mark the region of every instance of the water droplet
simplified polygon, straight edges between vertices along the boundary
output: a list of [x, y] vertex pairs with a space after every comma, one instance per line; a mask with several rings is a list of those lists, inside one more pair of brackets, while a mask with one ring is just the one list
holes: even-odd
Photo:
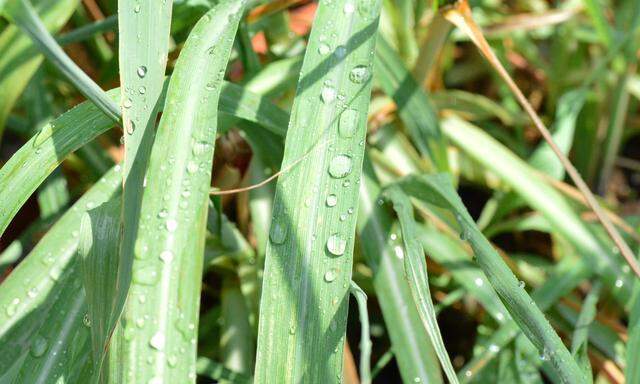
[[342, 238], [339, 234], [335, 233], [330, 235], [328, 239], [326, 244], [328, 251], [332, 254], [336, 256], [340, 256], [344, 254], [346, 248], [347, 242], [346, 240]]
[[132, 105], [132, 100], [128, 98], [126, 98], [123, 102], [123, 107], [127, 109], [131, 107]]
[[167, 217], [168, 213], [169, 212], [165, 209], [161, 209], [163, 210], [159, 211], [158, 216], [159, 218], [163, 218]]
[[271, 226], [270, 235], [270, 240], [275, 244], [281, 244], [285, 241], [287, 234], [288, 229], [286, 225], [275, 219]]
[[414, 383], [420, 383], [421, 381], [420, 377], [415, 377], [413, 380]]
[[211, 91], [212, 91], [216, 89], [216, 82], [212, 81], [207, 83], [206, 82], [205, 89]]
[[329, 207], [334, 207], [337, 203], [337, 196], [334, 194], [330, 194], [329, 196], [328, 194], [326, 201], [326, 205]]
[[319, 46], [318, 51], [321, 55], [325, 55], [329, 53], [331, 50], [330, 46], [329, 45], [325, 43], [321, 43]]
[[358, 116], [358, 112], [353, 109], [346, 109], [340, 116], [338, 128], [340, 135], [345, 138], [351, 138], [355, 133], [357, 128]]
[[139, 13], [141, 9], [141, 6], [138, 4], [136, 4], [134, 8], [134, 12], [137, 13]]
[[330, 86], [324, 86], [321, 92], [321, 99], [323, 103], [328, 104], [332, 103], [336, 98], [337, 94], [336, 89]]
[[494, 344], [491, 344], [489, 347], [489, 351], [493, 353], [495, 353], [499, 352], [500, 348], [500, 347]]
[[504, 319], [504, 314], [500, 312], [499, 311], [496, 315], [496, 319], [499, 321], [503, 321]]
[[615, 287], [617, 288], [621, 288], [624, 284], [623, 280], [619, 279], [618, 278], [615, 282]]
[[138, 239], [135, 244], [134, 249], [134, 254], [137, 259], [145, 259], [148, 255], [148, 247], [146, 243], [143, 239]]
[[151, 338], [149, 343], [151, 347], [157, 350], [163, 350], [165, 345], [165, 337], [163, 333], [159, 332], [157, 332]]
[[170, 250], [165, 250], [161, 252], [160, 256], [159, 256], [162, 261], [166, 263], [170, 263], [174, 258], [174, 253]]
[[294, 335], [296, 330], [294, 325], [292, 325], [291, 327], [290, 325], [289, 332], [292, 335]]
[[390, 235], [390, 239], [393, 241], [397, 240], [398, 237], [396, 233], [391, 233]]
[[175, 229], [176, 231], [178, 225], [177, 221], [173, 219], [170, 219], [166, 221], [166, 229], [170, 232], [175, 232]]
[[345, 221], [347, 217], [346, 214], [341, 214], [339, 218], [340, 221]]
[[158, 274], [156, 270], [151, 266], [135, 270], [133, 277], [133, 282], [143, 285], [155, 285], [158, 280]]
[[466, 370], [465, 372], [465, 376], [467, 377], [471, 377], [472, 376], [472, 372], [470, 370]]
[[524, 281], [520, 281], [519, 280], [518, 285], [520, 288], [524, 288], [526, 284], [525, 283]]
[[192, 151], [195, 156], [198, 156], [203, 155], [207, 153], [208, 153], [210, 146], [208, 142], [202, 141], [197, 141], [193, 143]]
[[48, 347], [48, 343], [46, 339], [45, 338], [41, 336], [37, 336], [35, 340], [32, 343], [30, 350], [31, 355], [35, 357], [39, 357], [43, 356], [46, 351]]
[[482, 278], [479, 277], [474, 280], [476, 286], [480, 287], [483, 286], [484, 282]]
[[341, 45], [336, 48], [334, 53], [337, 58], [341, 59], [345, 57], [347, 52], [346, 47], [345, 47]]
[[143, 95], [144, 94], [146, 93], [146, 87], [142, 86], [140, 86], [138, 90], [139, 90], [139, 93]]
[[140, 78], [144, 78], [146, 76], [147, 72], [147, 67], [145, 66], [139, 66], [137, 69], [137, 74]]
[[400, 259], [403, 259], [404, 257], [404, 252], [403, 247], [399, 246], [395, 246], [394, 249], [395, 256]]
[[465, 241], [469, 238], [469, 235], [466, 229], [464, 227], [463, 229], [460, 233], [459, 238], [460, 236], [460, 240]]
[[192, 161], [189, 161], [187, 165], [187, 172], [190, 173], [194, 173], [198, 171], [199, 167], [199, 166], [196, 162]]
[[352, 159], [347, 155], [342, 154], [334, 157], [331, 161], [329, 165], [329, 173], [332, 177], [337, 178], [342, 178], [346, 176], [351, 173], [352, 167]]
[[370, 74], [368, 67], [364, 65], [358, 65], [354, 67], [353, 67], [349, 74], [349, 79], [354, 83], [359, 84], [363, 83], [369, 79], [369, 72]]
[[178, 360], [176, 356], [172, 354], [169, 354], [167, 358], [167, 363], [169, 367], [175, 367], [177, 364], [177, 360]]
[[353, 3], [349, 2], [345, 4], [343, 8], [343, 12], [346, 14], [351, 14], [355, 11], [355, 7]]
[[331, 269], [324, 274], [324, 280], [329, 283], [335, 281], [337, 274], [335, 270], [333, 269]]

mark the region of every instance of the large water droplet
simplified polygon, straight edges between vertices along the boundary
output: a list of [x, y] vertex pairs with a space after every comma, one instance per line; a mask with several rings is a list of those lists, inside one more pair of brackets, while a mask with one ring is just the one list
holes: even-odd
[[323, 103], [328, 104], [332, 103], [336, 98], [337, 94], [336, 89], [330, 86], [324, 86], [321, 92], [321, 99]]
[[285, 241], [287, 234], [288, 230], [286, 225], [285, 225], [279, 221], [275, 220], [272, 224], [270, 232], [270, 240], [275, 244], [281, 244]]
[[351, 172], [352, 168], [352, 160], [350, 156], [343, 154], [334, 157], [331, 161], [329, 165], [329, 173], [332, 177], [337, 178], [342, 178], [347, 176]]
[[35, 357], [39, 357], [43, 356], [46, 351], [48, 347], [48, 343], [46, 339], [45, 338], [41, 336], [37, 336], [35, 340], [32, 343], [30, 350], [31, 355]]
[[363, 83], [368, 80], [369, 76], [369, 69], [364, 65], [358, 65], [353, 68], [352, 69], [349, 74], [349, 79], [354, 83], [359, 84]]
[[145, 66], [139, 66], [137, 69], [137, 74], [140, 78], [144, 78], [146, 76], [147, 72], [147, 67]]
[[339, 256], [343, 255], [346, 249], [347, 241], [340, 236], [340, 235], [336, 233], [329, 236], [328, 240], [326, 245], [329, 252], [334, 255]]
[[330, 194], [329, 196], [328, 194], [326, 201], [326, 205], [329, 207], [334, 207], [337, 203], [337, 196], [334, 194]]
[[341, 45], [337, 47], [336, 48], [334, 53], [337, 58], [341, 59], [345, 57], [347, 52], [346, 47], [345, 47]]
[[342, 137], [347, 138], [351, 138], [355, 133], [357, 128], [358, 116], [358, 111], [351, 109], [347, 109], [340, 115], [339, 124], [339, 133]]

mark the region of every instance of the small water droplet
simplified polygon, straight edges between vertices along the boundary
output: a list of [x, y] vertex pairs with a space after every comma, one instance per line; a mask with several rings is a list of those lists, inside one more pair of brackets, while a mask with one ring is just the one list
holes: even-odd
[[149, 342], [150, 346], [155, 349], [158, 350], [163, 350], [165, 345], [165, 337], [163, 333], [160, 332], [156, 332], [152, 337]]
[[321, 92], [321, 99], [323, 103], [328, 104], [332, 103], [336, 98], [337, 94], [336, 89], [330, 86], [324, 86]]
[[173, 219], [170, 219], [166, 221], [166, 229], [170, 232], [175, 232], [175, 229], [176, 231], [178, 225], [177, 221]]
[[137, 74], [140, 78], [144, 78], [146, 76], [147, 72], [147, 67], [145, 66], [139, 66], [137, 69]]
[[623, 280], [619, 279], [618, 278], [615, 282], [615, 287], [617, 288], [621, 288], [624, 284]]
[[132, 100], [128, 98], [126, 98], [123, 102], [123, 107], [127, 109], [131, 107], [132, 105]]
[[341, 45], [337, 47], [336, 48], [334, 53], [337, 58], [341, 59], [345, 57], [347, 52], [346, 47], [345, 47]]
[[193, 161], [189, 161], [187, 165], [187, 172], [192, 174], [198, 171], [199, 167], [199, 166], [197, 163]]
[[41, 336], [37, 336], [35, 340], [32, 343], [30, 350], [31, 355], [37, 358], [43, 356], [46, 351], [48, 347], [48, 342], [45, 338]]
[[139, 13], [141, 9], [141, 8], [140, 4], [136, 4], [134, 8], [134, 12], [137, 13]]
[[158, 274], [156, 270], [151, 266], [135, 270], [133, 274], [133, 281], [138, 284], [145, 285], [153, 285], [157, 283], [158, 279]]
[[161, 252], [159, 257], [160, 257], [161, 260], [166, 263], [170, 263], [174, 258], [174, 253], [170, 250], [165, 250]]
[[483, 286], [484, 282], [482, 278], [479, 277], [474, 280], [476, 286], [480, 287]]
[[394, 249], [395, 256], [400, 259], [403, 259], [404, 257], [404, 251], [403, 247], [399, 246], [395, 246]]
[[352, 167], [352, 160], [350, 156], [343, 154], [334, 157], [331, 161], [329, 165], [329, 173], [332, 177], [337, 178], [341, 178], [345, 177], [351, 173]]
[[368, 67], [364, 65], [358, 65], [354, 67], [353, 67], [349, 74], [349, 78], [352, 82], [357, 84], [361, 84], [368, 80], [369, 78], [369, 72], [370, 74]]
[[329, 45], [325, 43], [321, 43], [319, 46], [318, 51], [321, 55], [325, 55], [329, 53], [331, 50], [330, 46]]
[[38, 291], [37, 287], [31, 287], [27, 292], [27, 296], [30, 298], [35, 298], [37, 295]]
[[327, 241], [326, 245], [329, 252], [335, 256], [339, 256], [343, 255], [346, 249], [347, 241], [338, 234], [334, 233], [334, 234], [330, 235]]
[[91, 327], [91, 319], [89, 314], [88, 313], [85, 313], [84, 317], [83, 315], [83, 324], [87, 327]]
[[353, 3], [349, 2], [345, 4], [343, 8], [343, 12], [346, 14], [351, 14], [355, 11], [355, 7]]
[[337, 196], [334, 194], [330, 194], [329, 196], [328, 194], [326, 201], [326, 205], [329, 207], [334, 207], [337, 203]]
[[420, 377], [415, 377], [413, 380], [414, 383], [420, 383], [421, 381]]
[[142, 86], [140, 86], [138, 90], [140, 94], [145, 94], [146, 92], [146, 87]]
[[159, 218], [163, 218], [167, 217], [168, 213], [169, 212], [165, 209], [161, 209], [163, 210], [159, 211], [158, 216]]
[[493, 353], [495, 353], [499, 352], [500, 348], [498, 345], [492, 344], [489, 347], [489, 351]]
[[342, 137], [347, 138], [351, 138], [355, 133], [357, 128], [358, 116], [358, 112], [353, 109], [345, 109], [340, 116], [338, 128], [339, 133]]
[[274, 220], [271, 227], [270, 234], [270, 240], [275, 244], [281, 244], [285, 241], [287, 234], [288, 229], [286, 225], [277, 220]]
[[520, 288], [524, 288], [526, 284], [524, 281], [520, 281], [519, 280], [518, 285]]
[[333, 269], [329, 269], [324, 275], [324, 280], [329, 283], [335, 281], [337, 274], [335, 270]]

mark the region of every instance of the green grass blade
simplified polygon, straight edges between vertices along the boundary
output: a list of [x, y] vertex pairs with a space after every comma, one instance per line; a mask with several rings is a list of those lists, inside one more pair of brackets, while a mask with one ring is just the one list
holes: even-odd
[[350, 291], [357, 303], [361, 328], [360, 352], [359, 369], [360, 381], [364, 384], [370, 384], [372, 379], [371, 376], [371, 369], [370, 364], [372, 343], [370, 338], [369, 321], [367, 306], [367, 295], [355, 282], [351, 281], [350, 286]]
[[543, 357], [551, 362], [555, 371], [564, 383], [582, 383], [585, 379], [582, 372], [569, 352], [537, 306], [511, 271], [485, 237], [480, 232], [458, 196], [448, 176], [443, 174], [432, 176], [410, 176], [398, 182], [404, 191], [410, 195], [440, 207], [450, 210], [455, 216], [460, 227], [461, 237], [468, 241], [473, 249], [478, 263], [515, 321], [523, 332], [537, 348]]
[[[224, 74], [234, 37], [245, 2], [226, 1], [220, 3], [200, 19], [192, 31], [178, 59], [167, 93], [166, 105], [158, 129], [150, 158], [146, 185], [143, 192], [137, 235], [134, 249], [124, 249], [128, 254], [124, 260], [133, 259], [131, 288], [120, 324], [116, 352], [110, 356], [110, 381], [121, 382], [127, 380], [181, 382], [195, 380], [196, 336], [200, 291], [200, 276], [202, 271], [209, 188], [214, 144], [216, 135], [217, 107]], [[139, 318], [148, 319], [141, 328], [135, 323]], [[148, 363], [149, 356], [154, 363]]]
[[199, 357], [197, 363], [197, 374], [214, 380], [227, 382], [233, 384], [248, 384], [252, 382], [251, 377], [240, 373], [235, 372], [226, 368], [221, 364], [204, 357]]
[[629, 324], [629, 339], [627, 345], [627, 350], [625, 376], [627, 381], [630, 383], [636, 382], [640, 380], [640, 283], [636, 282], [634, 288], [633, 301], [633, 305], [630, 312]]
[[457, 377], [453, 368], [445, 347], [438, 325], [430, 291], [424, 252], [416, 232], [417, 228], [413, 215], [413, 208], [409, 199], [398, 187], [394, 185], [385, 189], [384, 194], [392, 203], [399, 220], [402, 231], [402, 239], [404, 246], [404, 266], [414, 303], [417, 307], [424, 326], [428, 333], [434, 348], [447, 377], [451, 383], [458, 383]]
[[[4, 129], [5, 123], [16, 102], [44, 58], [39, 55], [30, 38], [22, 33], [16, 25], [7, 25], [0, 34], [0, 72], [0, 113], [0, 137]], [[45, 27], [52, 31], [58, 31], [67, 21], [73, 12], [77, 0], [66, 0], [62, 1], [52, 0], [40, 0], [34, 2], [34, 6], [39, 14]]]
[[[79, 373], [81, 369], [73, 365], [78, 356], [72, 358], [61, 352], [79, 349], [80, 360], [89, 356], [90, 338], [87, 327], [82, 325], [86, 311], [78, 263], [75, 263], [81, 219], [86, 211], [112, 198], [121, 185], [121, 173], [118, 167], [110, 172], [82, 197], [59, 220], [0, 286], [0, 307], [6, 309], [0, 312], [0, 372], [7, 372], [13, 366], [25, 380], [19, 382], [37, 382], [37, 378], [50, 380], [62, 373]], [[68, 333], [78, 329], [83, 338], [76, 340]], [[56, 345], [57, 336], [65, 336], [62, 344]], [[55, 355], [54, 348], [58, 350]]]
[[440, 368], [427, 332], [423, 326], [416, 307], [406, 305], [407, 298], [411, 297], [411, 291], [405, 280], [403, 261], [397, 257], [396, 245], [389, 241], [393, 232], [391, 215], [387, 207], [379, 204], [380, 186], [369, 158], [366, 155], [363, 167], [363, 177], [360, 187], [359, 210], [357, 228], [363, 255], [373, 272], [373, 282], [377, 298], [383, 314], [396, 360], [402, 377], [406, 383], [417, 379], [424, 383], [442, 383]]
[[591, 366], [587, 351], [589, 339], [589, 327], [594, 320], [597, 312], [597, 304], [601, 290], [601, 286], [600, 282], [596, 281], [584, 302], [576, 324], [571, 346], [571, 352], [591, 384], [592, 380]]
[[430, 159], [436, 169], [443, 171], [448, 170], [448, 162], [444, 137], [441, 133], [436, 113], [429, 99], [418, 83], [413, 78], [389, 43], [380, 37], [376, 50], [375, 69], [376, 78], [384, 92], [393, 99], [398, 107], [398, 112], [414, 144], [424, 158]]
[[[148, 169], [148, 164], [155, 133], [157, 114], [164, 104], [161, 96], [164, 91], [163, 80], [165, 75], [169, 45], [172, 3], [165, 1], [155, 4], [130, 0], [118, 0], [118, 43], [120, 82], [120, 101], [124, 134], [123, 187], [121, 213], [123, 233], [120, 239], [120, 269], [118, 273], [119, 296], [116, 305], [116, 311], [120, 311], [124, 303], [132, 278], [131, 268], [139, 224], [144, 185]], [[116, 381], [123, 380], [117, 367]]]
[[270, 232], [270, 241], [267, 247], [259, 326], [257, 361], [255, 372], [256, 382], [338, 382], [342, 376], [343, 351], [348, 301], [348, 287], [351, 277], [353, 247], [358, 191], [364, 147], [366, 115], [370, 97], [372, 62], [380, 5], [380, 0], [360, 1], [340, 0], [320, 2], [305, 55], [286, 139], [282, 170], [287, 170], [278, 179]]
[[119, 109], [98, 85], [75, 64], [66, 54], [47, 29], [38, 16], [29, 0], [16, 0], [8, 3], [4, 11], [7, 16], [21, 28], [24, 32], [30, 36], [34, 43], [41, 51], [70, 81], [82, 93], [90, 100], [96, 104], [98, 108], [113, 120], [118, 122], [119, 114]]
[[512, 187], [529, 205], [545, 216], [555, 230], [569, 241], [575, 247], [579, 254], [587, 258], [595, 270], [601, 271], [604, 281], [620, 304], [627, 305], [630, 297], [632, 277], [622, 271], [619, 255], [612, 254], [611, 247], [603, 246], [559, 193], [543, 181], [520, 159], [488, 135], [472, 125], [460, 119], [451, 117], [443, 121], [443, 131], [453, 143], [461, 148], [475, 160], [492, 171], [506, 183]]
[[108, 201], [97, 207], [88, 211], [82, 218], [79, 243], [80, 268], [83, 281], [87, 305], [87, 318], [91, 325], [91, 331], [92, 359], [96, 374], [100, 372], [104, 354], [108, 349], [108, 341], [117, 319], [115, 298], [117, 294], [116, 282], [119, 263], [118, 250], [119, 239], [121, 231], [120, 220], [121, 198], [119, 194]]
[[[9, 161], [0, 169], [0, 193], [3, 197], [0, 201], [0, 234], [2, 234], [20, 208], [28, 198], [53, 170], [71, 153], [82, 147], [113, 126], [112, 120], [105, 116], [96, 106], [89, 102], [85, 102], [66, 112], [45, 126], [13, 155]], [[284, 134], [289, 115], [275, 106], [264, 98], [226, 81], [222, 87], [219, 108], [220, 112], [263, 125], [270, 131]], [[114, 100], [119, 98], [119, 88], [106, 92]], [[164, 103], [164, 93], [160, 95], [159, 103]]]

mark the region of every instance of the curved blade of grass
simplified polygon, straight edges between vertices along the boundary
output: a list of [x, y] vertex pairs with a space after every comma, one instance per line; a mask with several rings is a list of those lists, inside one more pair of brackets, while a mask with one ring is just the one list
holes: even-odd
[[350, 291], [357, 303], [359, 316], [361, 327], [360, 353], [359, 370], [360, 381], [364, 384], [370, 384], [372, 379], [371, 374], [370, 362], [371, 356], [371, 349], [372, 343], [370, 338], [369, 323], [369, 319], [367, 307], [367, 295], [355, 282], [351, 281], [350, 286]]
[[[71, 378], [83, 370], [76, 366], [89, 358], [90, 338], [88, 328], [82, 325], [86, 311], [79, 269], [75, 256], [77, 248], [81, 219], [86, 211], [112, 198], [121, 185], [121, 169], [117, 167], [106, 175], [68, 210], [0, 286], [0, 307], [6, 309], [0, 312], [0, 372], [6, 372], [13, 366], [24, 380], [19, 382], [46, 382], [60, 375]], [[80, 336], [72, 336], [77, 331]], [[58, 339], [63, 343], [57, 344]]]
[[569, 241], [576, 249], [578, 254], [586, 258], [594, 270], [603, 275], [604, 281], [610, 289], [619, 303], [626, 306], [630, 297], [632, 280], [632, 276], [623, 272], [618, 257], [611, 252], [609, 248], [602, 245], [560, 194], [542, 180], [520, 159], [490, 136], [483, 132], [478, 128], [458, 118], [452, 117], [444, 120], [442, 125], [444, 134], [448, 136], [450, 140], [481, 164], [492, 171], [519, 194], [528, 204], [545, 216], [555, 230]]
[[342, 374], [343, 350], [348, 302], [348, 286], [351, 276], [356, 206], [364, 147], [366, 115], [370, 97], [372, 61], [381, 0], [354, 1], [350, 0], [321, 1], [317, 10], [299, 81], [286, 140], [284, 158], [281, 169], [289, 169], [278, 178], [265, 267], [260, 314], [256, 371], [256, 382], [340, 381]]
[[378, 180], [368, 156], [365, 156], [363, 167], [363, 178], [360, 185], [359, 210], [357, 228], [363, 255], [373, 272], [373, 283], [391, 341], [394, 354], [402, 377], [406, 383], [418, 379], [422, 383], [442, 383], [440, 368], [428, 335], [422, 324], [416, 306], [406, 304], [411, 295], [410, 287], [405, 283], [403, 261], [397, 257], [396, 246], [389, 241], [392, 234], [392, 217], [387, 207], [379, 204], [380, 189]]
[[410, 136], [421, 155], [430, 160], [436, 169], [443, 171], [448, 170], [448, 162], [446, 152], [446, 142], [440, 130], [437, 116], [433, 107], [426, 94], [408, 71], [392, 47], [381, 37], [377, 45], [375, 63], [375, 76], [384, 92], [393, 99], [398, 108], [398, 112]]
[[[228, 0], [220, 3], [201, 18], [192, 31], [179, 57], [168, 88], [166, 106], [158, 129], [150, 158], [146, 186], [143, 191], [137, 235], [134, 249], [123, 248], [125, 261], [133, 259], [132, 280], [129, 295], [120, 323], [121, 329], [116, 333], [117, 347], [110, 359], [110, 382], [123, 382], [127, 380], [181, 382], [195, 380], [196, 361], [195, 331], [197, 327], [201, 278], [185, 278], [185, 276], [200, 276], [202, 272], [208, 200], [213, 152], [216, 135], [217, 108], [224, 72], [245, 2]], [[141, 328], [135, 323], [139, 318], [148, 319]], [[152, 365], [146, 360], [151, 356]]]
[[[16, 25], [7, 25], [0, 35], [0, 75], [0, 120], [0, 137], [3, 132], [6, 120], [15, 103], [24, 90], [30, 79], [39, 66], [43, 59], [38, 53], [31, 39], [22, 33]], [[33, 3], [47, 29], [53, 31], [58, 31], [67, 21], [73, 12], [77, 0], [66, 0], [62, 1], [52, 0], [40, 0]]]
[[391, 200], [401, 226], [403, 243], [406, 254], [404, 256], [404, 266], [414, 303], [417, 307], [424, 326], [428, 333], [433, 346], [447, 377], [451, 383], [458, 383], [457, 377], [453, 368], [444, 344], [438, 325], [430, 291], [424, 252], [416, 231], [416, 225], [413, 215], [413, 208], [409, 199], [397, 185], [391, 185], [382, 193]]
[[636, 382], [640, 380], [640, 283], [636, 282], [633, 292], [633, 304], [630, 312], [630, 316], [628, 325], [629, 333], [629, 338], [627, 344], [627, 350], [625, 376], [627, 381], [630, 383]]
[[104, 354], [107, 350], [109, 337], [117, 319], [116, 306], [117, 289], [116, 285], [119, 262], [118, 247], [121, 230], [120, 222], [121, 198], [118, 194], [103, 204], [87, 212], [82, 218], [78, 253], [81, 259], [80, 264], [81, 276], [83, 280], [88, 312], [86, 319], [91, 323], [91, 338], [93, 367], [96, 374], [100, 372]]
[[222, 283], [221, 300], [221, 324], [220, 352], [225, 367], [233, 371], [244, 374], [251, 375], [255, 363], [254, 358], [255, 346], [254, 331], [249, 323], [250, 313], [246, 302], [240, 289], [240, 283], [236, 276], [231, 276], [224, 279]]
[[543, 356], [551, 362], [555, 371], [564, 383], [581, 383], [585, 380], [582, 372], [558, 336], [548, 322], [541, 311], [524, 289], [508, 267], [479, 230], [458, 196], [448, 176], [443, 174], [431, 176], [410, 176], [398, 182], [405, 192], [417, 198], [449, 210], [454, 214], [461, 228], [461, 237], [468, 241], [473, 249], [478, 263], [516, 322], [522, 331], [537, 348]]
[[16, 0], [8, 2], [4, 10], [4, 14], [29, 35], [33, 42], [40, 50], [70, 81], [82, 93], [90, 100], [95, 103], [98, 108], [114, 121], [119, 121], [119, 109], [98, 85], [90, 78], [69, 58], [44, 25], [33, 8], [29, 0]]
[[593, 383], [591, 367], [587, 351], [589, 339], [589, 325], [593, 322], [597, 312], [596, 308], [600, 293], [601, 287], [600, 282], [596, 281], [583, 303], [582, 308], [577, 321], [573, 335], [571, 347], [571, 351], [584, 373], [589, 383]]
[[[13, 155], [10, 159], [0, 170], [0, 193], [3, 197], [0, 201], [0, 235], [2, 234], [22, 205], [51, 172], [69, 155], [112, 127], [114, 123], [100, 111], [96, 106], [89, 102], [84, 102], [63, 114], [45, 126]], [[288, 121], [288, 114], [275, 106], [264, 98], [231, 83], [224, 82], [218, 107], [221, 112], [266, 126], [268, 130], [283, 135]], [[119, 88], [106, 92], [114, 101], [119, 97]], [[164, 104], [164, 93], [160, 95], [159, 103]]]

